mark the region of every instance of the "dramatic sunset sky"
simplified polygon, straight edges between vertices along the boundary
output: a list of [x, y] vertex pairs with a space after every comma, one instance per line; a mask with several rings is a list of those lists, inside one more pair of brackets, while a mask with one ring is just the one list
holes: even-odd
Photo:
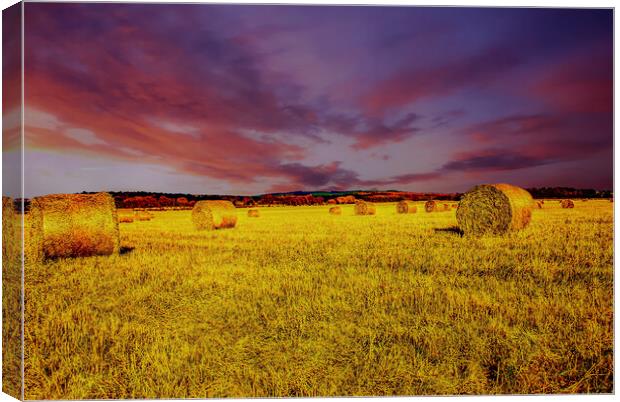
[[51, 193], [109, 190], [137, 190], [169, 192], [247, 194], [281, 191], [331, 189], [395, 189], [413, 191], [463, 191], [480, 182], [507, 182], [523, 186], [569, 186], [605, 189], [612, 188], [612, 10], [234, 6], [195, 5], [25, 4], [26, 196]]

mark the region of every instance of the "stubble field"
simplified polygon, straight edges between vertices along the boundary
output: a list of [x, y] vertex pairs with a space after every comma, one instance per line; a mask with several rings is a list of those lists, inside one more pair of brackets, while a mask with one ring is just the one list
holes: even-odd
[[456, 231], [455, 211], [396, 215], [395, 204], [377, 204], [377, 216], [353, 216], [353, 205], [345, 205], [341, 216], [328, 215], [328, 206], [260, 208], [260, 218], [247, 218], [245, 209], [238, 209], [239, 222], [234, 230], [194, 231], [189, 211], [154, 212], [154, 220], [120, 224], [122, 255], [59, 260], [25, 266], [25, 399], [165, 398], [202, 397], [542, 393], [613, 392], [613, 203], [602, 201], [575, 202], [575, 209], [561, 209], [556, 201], [545, 201], [545, 209], [533, 211], [532, 224], [522, 231], [496, 237], [464, 238]]

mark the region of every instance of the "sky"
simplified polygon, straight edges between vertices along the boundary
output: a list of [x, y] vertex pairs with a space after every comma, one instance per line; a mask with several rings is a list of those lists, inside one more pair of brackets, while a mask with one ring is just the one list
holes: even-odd
[[464, 8], [120, 4], [25, 4], [25, 166], [26, 196], [66, 192], [135, 190], [205, 194], [252, 194], [304, 190], [396, 189], [405, 191], [462, 192], [479, 183], [507, 182], [525, 187], [556, 186], [609, 189], [613, 186], [612, 10]]

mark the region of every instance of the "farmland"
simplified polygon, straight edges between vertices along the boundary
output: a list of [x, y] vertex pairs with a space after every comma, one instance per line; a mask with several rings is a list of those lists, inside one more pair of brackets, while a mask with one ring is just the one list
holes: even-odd
[[342, 205], [342, 215], [329, 215], [327, 206], [259, 208], [260, 218], [249, 218], [245, 209], [239, 209], [236, 228], [196, 232], [191, 221], [191, 211], [155, 211], [153, 220], [119, 224], [122, 254], [31, 263], [25, 269], [25, 399], [151, 398], [273, 396], [390, 395], [613, 392], [613, 204], [606, 200], [575, 202], [575, 209], [561, 209], [557, 201], [546, 200], [543, 209], [534, 209], [531, 223], [526, 229], [503, 236], [469, 237], [459, 234], [454, 210], [426, 214], [420, 202], [416, 214], [396, 215], [394, 203], [378, 203], [376, 216], [354, 216], [353, 205]]

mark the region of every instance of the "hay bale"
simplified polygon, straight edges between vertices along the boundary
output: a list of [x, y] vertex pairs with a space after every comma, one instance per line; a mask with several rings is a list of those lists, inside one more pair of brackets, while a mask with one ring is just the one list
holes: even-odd
[[337, 206], [329, 208], [329, 214], [334, 215], [340, 215], [342, 214], [342, 210], [341, 207]]
[[396, 207], [397, 213], [402, 214], [412, 213], [416, 213], [417, 211], [417, 206], [415, 206], [413, 202], [404, 200], [397, 203]]
[[509, 231], [525, 228], [531, 220], [531, 209], [534, 201], [529, 192], [521, 188], [507, 184], [486, 184], [474, 187], [463, 196], [456, 212], [456, 217], [460, 228], [464, 233], [473, 235], [492, 234], [503, 234]]
[[536, 201], [535, 204], [535, 208], [539, 209], [543, 209], [543, 203], [540, 201]]
[[236, 210], [233, 204], [229, 201], [219, 200], [215, 201], [209, 200], [204, 201], [198, 201], [195, 205], [192, 211], [192, 220], [197, 230], [210, 230], [226, 228], [232, 228], [236, 225], [237, 219]]
[[21, 256], [21, 234], [19, 218], [15, 211], [14, 202], [12, 198], [2, 196], [2, 251], [3, 265], [6, 264], [5, 269], [10, 265], [13, 269], [15, 264], [18, 264]]
[[574, 203], [573, 201], [569, 199], [564, 199], [566, 200], [561, 200], [560, 203], [562, 208], [574, 208]]
[[248, 217], [256, 217], [256, 218], [260, 216], [260, 213], [258, 209], [249, 209], [247, 212]]
[[434, 212], [440, 212], [449, 211], [450, 209], [449, 205], [447, 204], [441, 204], [433, 200], [430, 200], [425, 203], [425, 210], [427, 213]]
[[145, 211], [143, 212], [136, 212], [134, 216], [136, 221], [149, 221], [154, 218], [154, 214], [153, 214], [149, 212]]
[[354, 207], [355, 215], [375, 215], [376, 213], [376, 206], [372, 203], [360, 200], [357, 200]]
[[333, 205], [337, 204], [337, 201], [334, 199], [330, 199], [326, 202], [328, 203], [326, 204]]
[[133, 216], [125, 215], [121, 215], [123, 216], [118, 216], [118, 222], [121, 223], [132, 223], [134, 222], [134, 218]]
[[106, 192], [96, 194], [60, 194], [35, 197], [31, 202], [29, 217], [30, 227], [30, 251], [35, 259], [79, 257], [118, 254], [120, 246], [117, 214], [113, 197]]

